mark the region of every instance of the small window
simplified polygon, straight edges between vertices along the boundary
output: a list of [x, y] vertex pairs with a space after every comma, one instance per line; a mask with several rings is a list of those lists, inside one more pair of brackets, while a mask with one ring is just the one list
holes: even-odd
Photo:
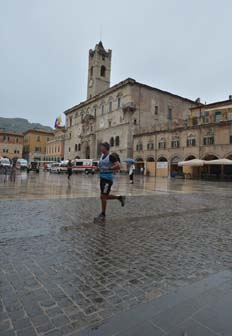
[[47, 142], [51, 141], [50, 140], [49, 136], [47, 139]]
[[169, 107], [168, 110], [168, 117], [167, 115], [168, 120], [172, 120], [172, 108]]
[[134, 119], [134, 125], [137, 125], [137, 119]]
[[198, 125], [198, 118], [197, 117], [193, 117], [192, 120], [192, 125], [194, 126]]
[[103, 116], [104, 113], [104, 105], [101, 106], [101, 112]]
[[232, 135], [230, 135], [230, 144], [232, 144]]
[[69, 134], [69, 138], [71, 139], [71, 131]]
[[69, 120], [70, 122], [69, 123], [71, 128], [72, 126], [72, 117], [71, 115]]
[[112, 136], [110, 139], [110, 146], [113, 147], [114, 147], [114, 138]]
[[174, 148], [179, 148], [180, 147], [180, 143], [179, 140], [173, 140], [171, 143], [171, 147]]
[[155, 109], [155, 115], [158, 115], [158, 106], [156, 104]]
[[115, 146], [119, 146], [120, 144], [120, 140], [119, 136], [116, 136], [115, 141]]
[[103, 64], [101, 67], [101, 73], [100, 71], [101, 77], [105, 77], [106, 73], [106, 68]]
[[164, 141], [160, 141], [158, 144], [159, 149], [165, 149], [166, 147], [166, 142]]
[[109, 123], [109, 127], [111, 127], [112, 123], [112, 121], [110, 120], [107, 122]]
[[69, 151], [70, 153], [71, 149], [69, 146]]
[[78, 145], [76, 144], [75, 144], [75, 151], [76, 153], [78, 149]]
[[91, 66], [90, 73], [91, 78], [93, 75], [93, 66]]
[[78, 144], [78, 151], [81, 151], [81, 144]]
[[37, 136], [37, 142], [40, 142], [40, 136]]
[[206, 136], [208, 137], [204, 137], [203, 142], [204, 145], [213, 145], [214, 143], [214, 136]]
[[216, 112], [215, 113], [215, 122], [220, 122], [222, 119], [222, 115], [220, 111]]
[[112, 112], [112, 102], [109, 102], [109, 112]]
[[192, 147], [196, 146], [196, 139], [194, 138], [190, 138], [188, 139], [187, 140], [187, 147]]
[[16, 137], [16, 143], [20, 142], [19, 141], [18, 137], [17, 139]]
[[121, 97], [118, 97], [118, 101], [117, 99], [118, 104], [116, 105], [118, 105], [118, 109], [122, 108], [121, 107]]

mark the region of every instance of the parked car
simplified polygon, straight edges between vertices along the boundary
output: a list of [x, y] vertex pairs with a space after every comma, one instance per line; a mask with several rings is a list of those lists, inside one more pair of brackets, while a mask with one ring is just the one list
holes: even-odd
[[11, 163], [9, 159], [7, 158], [0, 158], [0, 167], [5, 168], [10, 168], [11, 167]]
[[17, 169], [24, 170], [28, 168], [28, 161], [25, 159], [18, 159], [16, 163], [16, 167]]
[[[62, 163], [53, 163], [52, 165], [51, 163], [50, 172], [51, 173], [56, 173], [61, 174], [59, 173], [63, 172], [63, 168], [61, 164]], [[67, 171], [67, 168], [66, 169]]]

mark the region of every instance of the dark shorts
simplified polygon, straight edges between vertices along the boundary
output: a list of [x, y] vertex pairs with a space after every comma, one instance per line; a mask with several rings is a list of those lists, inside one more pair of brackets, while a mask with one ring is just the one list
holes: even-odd
[[101, 177], [100, 182], [100, 186], [101, 194], [108, 195], [110, 193], [112, 185], [113, 185], [113, 181], [112, 180], [102, 179]]

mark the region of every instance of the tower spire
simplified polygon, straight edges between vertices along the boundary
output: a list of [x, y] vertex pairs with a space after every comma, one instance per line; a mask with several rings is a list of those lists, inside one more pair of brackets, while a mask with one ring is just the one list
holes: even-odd
[[91, 98], [104, 91], [110, 87], [111, 65], [112, 50], [107, 50], [105, 49], [101, 40], [96, 45], [94, 50], [90, 49], [89, 52], [89, 61], [88, 78], [87, 99]]

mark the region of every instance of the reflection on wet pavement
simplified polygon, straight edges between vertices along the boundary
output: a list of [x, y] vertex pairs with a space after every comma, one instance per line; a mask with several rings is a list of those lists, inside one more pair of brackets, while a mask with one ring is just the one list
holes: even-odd
[[[28, 174], [24, 173], [18, 174], [16, 182], [12, 182], [8, 179], [4, 180], [4, 176], [0, 174], [0, 199], [39, 199], [89, 197], [95, 197], [99, 195], [99, 180], [98, 176], [73, 175], [70, 183], [67, 179], [66, 175], [51, 174], [41, 172], [40, 174], [32, 173]], [[229, 182], [215, 182], [197, 181], [177, 179], [157, 178], [136, 176], [134, 185], [129, 184], [128, 176], [124, 175], [120, 176], [116, 176], [113, 191], [128, 195], [150, 195], [156, 192], [170, 192], [197, 193], [197, 192], [206, 193], [217, 192], [221, 190], [227, 190], [229, 193], [231, 189]]]
[[231, 256], [232, 252], [231, 200], [232, 194], [230, 184], [223, 183], [144, 178], [137, 177], [135, 185], [130, 185], [127, 176], [117, 176], [114, 191], [129, 195], [126, 208], [121, 208], [117, 201], [109, 204], [109, 215], [105, 225], [93, 225], [93, 218], [99, 211], [98, 176], [73, 176], [69, 185], [66, 176], [43, 174], [19, 175], [15, 183], [8, 181], [0, 180], [1, 199], [0, 206], [0, 327], [10, 335], [40, 335], [76, 335], [78, 331], [89, 326], [95, 326], [103, 323], [118, 312], [130, 309], [139, 303], [151, 300], [175, 288], [181, 287], [232, 266]]

